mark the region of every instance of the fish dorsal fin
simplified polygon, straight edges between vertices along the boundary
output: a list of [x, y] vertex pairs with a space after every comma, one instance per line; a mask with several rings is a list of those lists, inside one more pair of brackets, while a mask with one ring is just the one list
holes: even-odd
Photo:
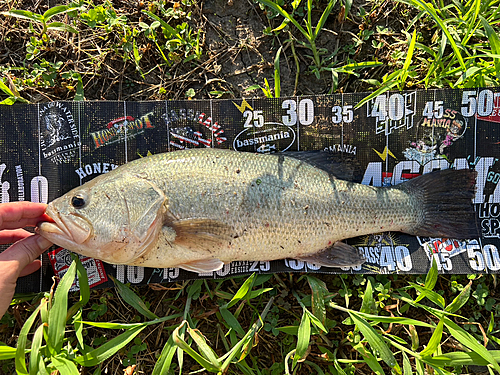
[[283, 152], [284, 156], [290, 157], [307, 163], [330, 174], [332, 176], [339, 179], [350, 181], [355, 181], [360, 178], [359, 174], [362, 176], [361, 166], [357, 160], [353, 156], [342, 153], [336, 153], [329, 151], [323, 151], [317, 150], [315, 151], [289, 151]]
[[352, 246], [342, 242], [336, 242], [332, 246], [313, 254], [297, 258], [297, 259], [308, 262], [327, 267], [339, 267], [356, 266], [364, 263], [365, 260], [361, 252]]
[[204, 218], [197, 218], [195, 219], [183, 219], [174, 221], [166, 225], [172, 227], [176, 234], [174, 243], [177, 245], [193, 251], [198, 251], [212, 253], [220, 249], [227, 248], [231, 245], [231, 242], [236, 236], [232, 227], [216, 220]]
[[183, 264], [178, 265], [177, 267], [184, 269], [188, 271], [198, 273], [202, 273], [211, 272], [219, 270], [224, 266], [223, 262], [216, 258], [210, 258], [208, 259], [204, 259]]

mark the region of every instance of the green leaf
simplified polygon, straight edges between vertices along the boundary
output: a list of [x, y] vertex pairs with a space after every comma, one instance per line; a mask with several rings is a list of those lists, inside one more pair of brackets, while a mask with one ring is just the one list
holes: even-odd
[[417, 299], [416, 301], [423, 299], [425, 297], [429, 299], [429, 300], [433, 302], [441, 308], [444, 309], [445, 305], [445, 301], [443, 297], [437, 293], [433, 291], [414, 283], [410, 282], [408, 283], [414, 288], [420, 292], [420, 294]]
[[61, 356], [55, 356], [51, 358], [53, 366], [60, 372], [61, 375], [79, 375], [80, 373], [77, 368], [75, 364], [71, 361]]
[[487, 361], [493, 366], [496, 371], [500, 372], [500, 366], [490, 352], [490, 351], [480, 344], [479, 344], [475, 338], [448, 318], [443, 315], [442, 319], [445, 325], [453, 336], [463, 345], [468, 347], [479, 355]]
[[277, 4], [274, 2], [270, 0], [256, 0], [259, 2], [267, 6], [275, 11], [288, 20], [293, 23], [306, 38], [306, 39], [311, 40], [313, 36], [308, 33], [293, 17], [284, 10]]
[[[426, 289], [432, 290], [436, 284], [438, 279], [438, 272], [436, 259], [433, 256], [432, 265], [426, 276], [425, 282], [424, 285]], [[416, 302], [420, 301], [417, 297]]]
[[11, 89], [0, 80], [0, 89], [6, 94], [12, 97], [15, 97], [14, 93], [10, 90]]
[[402, 351], [403, 359], [403, 374], [406, 375], [413, 375], [412, 371], [412, 367], [409, 359], [407, 355], [404, 351]]
[[188, 324], [188, 321], [183, 321], [180, 326], [175, 329], [172, 334], [173, 341], [175, 344], [189, 355], [204, 368], [208, 371], [217, 372], [221, 370], [220, 363], [221, 362], [217, 361], [214, 363], [202, 356], [189, 346], [184, 340], [179, 333], [180, 329], [186, 324]]
[[282, 46], [280, 46], [276, 54], [274, 62], [274, 71], [275, 97], [279, 99], [281, 92], [281, 86], [280, 65], [280, 54], [282, 50]]
[[63, 344], [68, 308], [68, 293], [75, 279], [76, 269], [76, 263], [74, 260], [59, 283], [54, 294], [53, 303], [48, 313], [48, 342], [47, 342], [49, 350], [54, 356], [60, 353]]
[[467, 286], [465, 286], [458, 296], [456, 296], [454, 300], [447, 306], [446, 305], [445, 311], [449, 312], [454, 313], [460, 309], [460, 308], [466, 304], [470, 297], [471, 291], [472, 281], [471, 279]]
[[245, 281], [239, 289], [234, 296], [224, 307], [229, 308], [233, 306], [248, 295], [253, 285], [255, 277], [255, 273], [245, 280]]
[[404, 65], [403, 64], [402, 72], [399, 85], [401, 90], [404, 88], [404, 85], [408, 76], [410, 67], [412, 60], [415, 47], [416, 39], [417, 39], [416, 34], [416, 28], [413, 32], [409, 47], [407, 53]]
[[421, 326], [431, 328], [435, 327], [433, 325], [417, 320], [409, 318], [399, 317], [380, 316], [378, 315], [368, 314], [360, 312], [356, 312], [333, 303], [329, 303], [329, 306], [336, 309], [350, 313], [350, 312], [354, 312], [361, 317], [365, 319], [371, 320], [375, 322], [382, 323], [390, 323], [406, 325], [410, 325]]
[[0, 360], [3, 360], [15, 358], [16, 354], [16, 348], [12, 347], [9, 346], [4, 343], [0, 343]]
[[441, 342], [443, 330], [443, 326], [444, 324], [443, 320], [440, 320], [433, 333], [425, 349], [420, 352], [420, 355], [423, 357], [428, 356], [432, 356], [436, 351]]
[[[500, 56], [500, 39], [497, 33], [489, 23], [481, 16], [479, 16], [482, 24], [485, 30], [490, 43], [492, 53]], [[500, 76], [500, 58], [494, 58], [494, 63], [497, 76]]]
[[220, 362], [215, 353], [211, 347], [207, 345], [206, 340], [199, 330], [191, 328], [189, 324], [187, 324], [187, 331], [205, 357], [213, 364], [218, 367], [220, 367]]
[[167, 374], [169, 369], [171, 368], [171, 364], [172, 360], [177, 348], [173, 341], [172, 336], [170, 336], [162, 350], [160, 356], [157, 361], [153, 370], [152, 375], [158, 375]]
[[219, 310], [223, 318], [226, 322], [230, 328], [237, 332], [241, 337], [245, 335], [245, 333], [243, 329], [240, 324], [234, 316], [227, 308], [223, 306]]
[[17, 344], [15, 359], [15, 363], [16, 371], [18, 375], [23, 375], [28, 374], [25, 358], [25, 353], [27, 341], [27, 336], [40, 310], [44, 300], [42, 302], [26, 321], [21, 329], [18, 337]]
[[310, 317], [307, 313], [305, 308], [303, 308], [303, 313], [302, 317], [301, 322], [298, 329], [298, 337], [296, 351], [293, 360], [292, 368], [295, 368], [298, 360], [303, 358], [306, 353], [309, 346], [311, 331]]
[[375, 357], [370, 351], [366, 350], [365, 346], [360, 342], [358, 343], [353, 345], [353, 348], [357, 350], [362, 356], [365, 362], [375, 374], [380, 375], [384, 375], [384, 371], [382, 367]]
[[464, 62], [460, 51], [455, 41], [448, 30], [443, 20], [439, 16], [436, 11], [432, 3], [425, 2], [424, 0], [409, 0], [410, 3], [424, 11], [432, 17], [446, 36], [454, 52], [454, 56], [456, 57], [460, 64], [460, 65], [465, 72], [466, 67]]
[[373, 291], [372, 284], [370, 279], [368, 279], [367, 282], [365, 293], [364, 293], [361, 307], [359, 311], [363, 313], [372, 314], [377, 312], [377, 309], [374, 297], [373, 296]]
[[42, 17], [45, 21], [46, 22], [50, 19], [56, 15], [61, 14], [67, 13], [72, 11], [81, 9], [84, 8], [80, 6], [62, 5], [58, 5], [60, 6], [55, 6], [49, 9], [44, 13]]
[[134, 308], [141, 314], [150, 319], [158, 319], [157, 315], [150, 311], [140, 297], [136, 294], [126, 285], [122, 283], [118, 280], [111, 276], [110, 276], [114, 283], [120, 296], [130, 305]]
[[42, 357], [40, 352], [40, 348], [42, 343], [44, 326], [40, 325], [36, 330], [32, 340], [30, 356], [29, 367], [29, 374], [37, 374], [39, 369], [39, 362]]
[[74, 357], [75, 362], [83, 366], [96, 366], [112, 356], [137, 336], [147, 325], [143, 324], [130, 329], [99, 347], [81, 356]]
[[23, 10], [10, 10], [12, 11], [1, 12], [0, 14], [7, 15], [5, 16], [10, 16], [22, 19], [24, 19], [37, 22], [43, 22], [43, 18], [42, 15], [34, 13], [29, 11]]
[[316, 39], [317, 38], [319, 33], [322, 29], [335, 4], [336, 4], [336, 0], [330, 0], [327, 6], [323, 12], [319, 20], [314, 32], [314, 39]]
[[[435, 356], [431, 358], [427, 358], [426, 362], [440, 367], [449, 366], [468, 366], [472, 365], [481, 366], [486, 366], [491, 363], [486, 360], [480, 355], [474, 352], [450, 352], [443, 355]], [[489, 350], [489, 352], [493, 358], [496, 362], [500, 362], [500, 350]]]
[[53, 22], [49, 24], [47, 24], [47, 30], [55, 30], [65, 32], [69, 32], [77, 34], [79, 32], [75, 28], [65, 23], [61, 22]]
[[371, 349], [376, 353], [378, 353], [384, 362], [398, 373], [402, 372], [401, 371], [397, 363], [393, 354], [385, 342], [381, 335], [377, 333], [373, 327], [364, 320], [361, 316], [354, 312], [349, 312], [349, 314], [355, 323], [358, 328], [364, 336], [370, 345]]
[[320, 280], [314, 276], [306, 275], [307, 280], [311, 289], [312, 293], [311, 297], [312, 311], [315, 317], [324, 325], [326, 322], [326, 312], [324, 299], [328, 291], [327, 287], [324, 281]]

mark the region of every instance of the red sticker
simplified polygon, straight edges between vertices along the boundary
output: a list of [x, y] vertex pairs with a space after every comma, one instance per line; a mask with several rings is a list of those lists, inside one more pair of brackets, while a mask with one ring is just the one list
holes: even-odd
[[[79, 255], [78, 255], [82, 264], [87, 272], [89, 285], [91, 288], [108, 281], [103, 262], [99, 260]], [[48, 253], [49, 259], [55, 274], [61, 279], [67, 271], [72, 262], [71, 252], [61, 247], [60, 247]], [[70, 291], [74, 291], [79, 290], [78, 279], [76, 277]]]

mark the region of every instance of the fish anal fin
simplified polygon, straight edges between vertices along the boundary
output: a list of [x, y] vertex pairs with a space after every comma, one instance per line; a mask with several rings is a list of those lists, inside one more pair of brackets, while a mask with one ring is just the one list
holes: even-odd
[[222, 261], [216, 258], [211, 258], [209, 259], [204, 259], [183, 264], [178, 265], [177, 267], [184, 269], [191, 272], [200, 273], [205, 273], [219, 270], [225, 265]]
[[352, 246], [342, 242], [336, 242], [331, 246], [316, 253], [296, 258], [296, 259], [327, 267], [339, 267], [356, 266], [366, 262], [361, 252]]
[[174, 221], [167, 225], [172, 227], [176, 234], [174, 243], [177, 245], [193, 251], [198, 251], [212, 253], [218, 250], [230, 247], [232, 239], [237, 237], [232, 227], [226, 224], [216, 220], [210, 219], [183, 219]]

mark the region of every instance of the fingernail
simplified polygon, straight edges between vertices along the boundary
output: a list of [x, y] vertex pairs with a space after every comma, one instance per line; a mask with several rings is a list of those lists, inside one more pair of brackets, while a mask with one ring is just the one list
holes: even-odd
[[48, 249], [51, 245], [52, 247], [52, 242], [51, 242], [45, 238], [41, 236], [39, 236], [36, 240], [37, 244], [40, 248], [41, 249]]

